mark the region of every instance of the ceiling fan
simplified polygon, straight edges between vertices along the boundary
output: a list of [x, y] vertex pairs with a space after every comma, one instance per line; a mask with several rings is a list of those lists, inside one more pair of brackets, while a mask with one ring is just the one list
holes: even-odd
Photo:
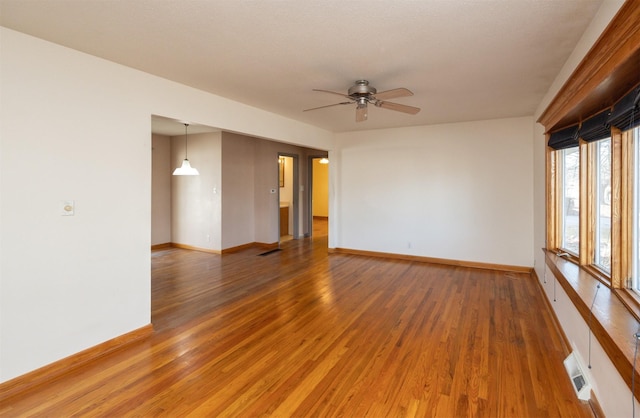
[[319, 91], [341, 96], [349, 100], [342, 102], [303, 110], [308, 111], [341, 105], [357, 104], [356, 111], [356, 122], [366, 121], [368, 116], [367, 107], [369, 103], [381, 108], [393, 110], [414, 115], [420, 111], [420, 108], [386, 101], [386, 100], [410, 96], [414, 95], [411, 91], [405, 88], [399, 88], [388, 90], [378, 93], [376, 89], [370, 86], [368, 80], [359, 80], [351, 87], [350, 87], [347, 94], [340, 93], [327, 90], [317, 89], [313, 89], [313, 91]]

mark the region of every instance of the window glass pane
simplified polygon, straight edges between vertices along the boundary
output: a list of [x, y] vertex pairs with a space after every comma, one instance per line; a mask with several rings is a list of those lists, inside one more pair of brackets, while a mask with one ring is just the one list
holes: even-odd
[[560, 188], [561, 194], [560, 228], [561, 234], [561, 245], [562, 249], [577, 255], [579, 251], [579, 149], [576, 147], [562, 150], [560, 159], [561, 171], [561, 184]]
[[640, 291], [640, 127], [636, 127], [633, 132], [632, 140], [633, 158], [633, 202], [632, 215], [633, 219], [632, 226], [632, 280], [633, 286], [636, 291]]
[[611, 138], [598, 141], [594, 143], [595, 149], [594, 158], [596, 158], [594, 166], [595, 170], [594, 199], [595, 228], [594, 229], [594, 264], [606, 271], [610, 273], [611, 267]]

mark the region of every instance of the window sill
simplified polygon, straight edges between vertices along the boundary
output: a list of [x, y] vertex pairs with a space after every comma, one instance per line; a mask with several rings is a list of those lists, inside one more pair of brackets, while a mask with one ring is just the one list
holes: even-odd
[[615, 289], [614, 291], [620, 299], [627, 309], [636, 319], [640, 324], [640, 301], [637, 294], [631, 290], [625, 289]]
[[[592, 333], [601, 345], [618, 372], [631, 390], [634, 356], [636, 340], [634, 336], [638, 331], [638, 313], [637, 304], [633, 305], [630, 300], [622, 301], [632, 296], [611, 289], [587, 271], [574, 263], [561, 257], [550, 251], [544, 249], [546, 264], [585, 321], [590, 327]], [[640, 400], [640, 384], [635, 387], [635, 398]], [[640, 375], [636, 369], [635, 374], [635, 380], [640, 383]], [[590, 316], [592, 303], [594, 308]]]

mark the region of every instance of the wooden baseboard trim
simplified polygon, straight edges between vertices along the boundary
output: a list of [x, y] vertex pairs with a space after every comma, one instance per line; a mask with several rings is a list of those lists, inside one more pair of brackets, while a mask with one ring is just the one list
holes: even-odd
[[236, 252], [252, 248], [258, 248], [268, 250], [278, 248], [278, 242], [272, 243], [265, 243], [253, 242], [233, 247], [227, 248], [222, 250], [221, 254], [227, 254]]
[[544, 301], [544, 303], [551, 315], [554, 326], [560, 336], [564, 351], [565, 357], [569, 355], [573, 350], [571, 346], [570, 342], [564, 331], [556, 314], [548, 298], [536, 272], [533, 269], [532, 273], [532, 277], [536, 282], [541, 295]]
[[[565, 357], [569, 355], [573, 350], [569, 340], [564, 331], [548, 297], [547, 296], [534, 268], [531, 274], [533, 279], [535, 280], [548, 312], [550, 312], [554, 327], [561, 338], [561, 340]], [[592, 389], [590, 394], [590, 398], [588, 402], [594, 414], [595, 418], [604, 418], [606, 417]]]
[[588, 402], [594, 414], [595, 418], [606, 418], [606, 416], [593, 391], [593, 389], [590, 393], [590, 398]]
[[162, 249], [171, 248], [172, 246], [173, 245], [169, 242], [166, 243], [151, 245], [151, 250], [158, 250]]
[[151, 247], [152, 250], [157, 250], [169, 248], [177, 248], [190, 250], [203, 252], [215, 254], [227, 254], [236, 252], [251, 248], [257, 248], [269, 250], [271, 249], [278, 248], [278, 242], [272, 243], [265, 243], [255, 242], [244, 244], [237, 246], [228, 248], [221, 250], [215, 250], [198, 247], [185, 244], [176, 243], [170, 242], [172, 243], [156, 244]]
[[184, 244], [175, 243], [171, 243], [171, 246], [177, 248], [185, 249], [203, 252], [215, 254], [220, 254], [223, 252], [222, 251], [193, 246]]
[[249, 243], [237, 246], [224, 249], [220, 252], [223, 254], [226, 254], [238, 252], [243, 250], [252, 248], [256, 246], [256, 242], [251, 242], [253, 243]]
[[10, 398], [20, 395], [39, 386], [43, 385], [60, 378], [74, 370], [90, 362], [124, 347], [129, 344], [147, 337], [153, 333], [153, 327], [151, 323], [147, 325], [72, 355], [12, 379], [0, 384], [0, 398], [4, 403]]
[[[569, 355], [573, 350], [569, 340], [564, 331], [548, 297], [547, 296], [534, 268], [531, 274], [533, 279], [535, 280], [548, 312], [550, 312], [554, 327], [560, 336], [565, 357]], [[590, 393], [590, 398], [588, 402], [594, 414], [595, 418], [604, 418], [606, 417], [592, 389]]]
[[533, 269], [530, 267], [496, 264], [438, 258], [391, 253], [369, 251], [341, 248], [328, 248], [329, 254], [346, 254], [395, 259], [445, 265], [463, 267], [483, 269], [521, 273], [531, 273]]

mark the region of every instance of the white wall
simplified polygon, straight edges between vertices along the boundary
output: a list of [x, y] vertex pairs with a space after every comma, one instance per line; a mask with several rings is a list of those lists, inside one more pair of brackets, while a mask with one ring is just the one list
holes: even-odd
[[225, 132], [222, 135], [222, 197], [222, 248], [226, 249], [254, 242], [255, 227], [254, 210], [255, 202], [254, 198], [255, 178], [254, 160], [255, 156], [255, 143], [258, 139]]
[[[4, 381], [82, 350], [149, 324], [150, 319], [151, 173], [151, 115], [159, 115], [248, 134], [326, 150], [331, 148], [333, 136], [327, 131], [200, 91], [0, 27], [1, 48], [0, 167], [1, 188], [0, 231], [2, 242], [0, 257], [0, 381]], [[75, 216], [60, 216], [60, 200], [76, 200]]]
[[[172, 226], [172, 242], [209, 250], [220, 251], [222, 247], [222, 232], [221, 228], [222, 210], [221, 195], [213, 190], [221, 185], [221, 132], [215, 132], [192, 135], [188, 135], [188, 158], [191, 166], [199, 170], [199, 176], [171, 176]], [[171, 138], [171, 153], [172, 167], [180, 167], [185, 156], [185, 144], [184, 135]]]
[[[556, 286], [556, 301], [553, 303], [553, 277], [551, 272], [546, 269], [542, 249], [545, 245], [546, 226], [545, 213], [545, 151], [546, 147], [543, 127], [537, 123], [534, 128], [533, 148], [534, 152], [534, 230], [535, 270], [556, 315], [573, 348], [582, 359], [588, 359], [589, 345], [587, 324], [559, 285]], [[591, 342], [592, 370], [586, 370], [590, 376], [596, 396], [607, 417], [632, 416], [632, 397], [631, 392], [596, 339], [592, 337]], [[592, 21], [538, 108], [534, 120], [540, 116], [606, 27], [624, 2], [620, 0], [606, 0]], [[634, 400], [637, 410], [640, 410], [640, 404]]]
[[[330, 155], [331, 167], [330, 176], [337, 184], [336, 213], [330, 213], [330, 220], [335, 215], [339, 216], [340, 228], [334, 234], [330, 246], [353, 249], [519, 266], [533, 266], [532, 155], [531, 149], [532, 119], [520, 118], [337, 134], [335, 151]], [[334, 172], [337, 165], [340, 177]]]
[[[257, 179], [271, 179], [277, 175], [277, 158], [268, 165], [268, 156], [282, 152], [304, 156], [316, 151], [305, 148], [227, 132], [219, 132], [207, 134], [189, 135], [189, 160], [200, 172], [200, 176], [174, 176], [170, 174], [175, 167], [180, 165], [184, 155], [184, 136], [171, 137], [171, 161], [154, 161], [154, 167], [168, 165], [170, 169], [161, 171], [159, 167], [153, 178], [154, 205], [156, 195], [169, 194], [169, 239], [165, 241], [218, 251], [250, 243], [256, 242], [256, 224], [270, 226], [277, 220], [278, 212], [271, 212], [268, 205], [256, 205], [254, 196], [259, 195], [273, 200], [273, 195], [264, 193], [263, 187], [256, 187]], [[293, 158], [287, 157], [285, 187], [281, 188], [280, 197], [290, 203], [289, 231], [293, 231]], [[307, 209], [303, 190], [299, 204], [301, 213]], [[166, 189], [156, 190], [156, 177], [163, 178], [158, 184], [164, 181]], [[258, 242], [277, 243], [278, 235]], [[154, 158], [167, 159], [159, 150], [154, 150]], [[299, 182], [305, 184], [304, 175], [307, 171], [304, 167]], [[154, 148], [157, 140], [170, 138], [154, 135]], [[162, 212], [162, 208], [153, 207], [153, 213]], [[152, 223], [152, 237], [156, 230], [156, 225]], [[300, 231], [306, 232], [301, 224]], [[262, 162], [256, 166], [256, 160]], [[168, 149], [163, 153], [170, 154]]]
[[171, 167], [171, 147], [170, 138], [166, 136], [153, 134], [152, 139], [152, 201], [151, 206], [152, 210], [151, 245], [171, 243], [171, 176], [172, 170], [176, 167]]
[[[278, 222], [279, 206], [278, 193], [270, 194], [271, 189], [279, 190], [278, 170], [278, 153], [298, 156], [298, 186], [306, 184], [305, 180], [307, 176], [308, 169], [307, 156], [311, 154], [316, 154], [320, 151], [270, 141], [257, 141], [255, 157], [255, 217], [256, 221], [255, 228], [255, 242], [272, 244], [279, 241], [279, 227]], [[308, 213], [307, 206], [308, 202], [306, 187], [303, 191], [298, 187], [296, 193], [295, 180], [294, 178], [292, 201], [298, 198], [298, 237], [303, 236], [306, 231]]]
[[[547, 266], [545, 278], [545, 265], [539, 278], [546, 297], [547, 297], [573, 349], [582, 360], [583, 370], [588, 377], [598, 401], [607, 417], [632, 417], [632, 397], [631, 392], [612, 362], [596, 338], [592, 335], [589, 342], [589, 329], [586, 322], [577, 310], [560, 284], [554, 282], [554, 275]], [[591, 344], [591, 370], [587, 367], [589, 363], [589, 343]], [[634, 399], [636, 410], [640, 411], [640, 404]], [[565, 370], [559, 370], [560, 374]]]

